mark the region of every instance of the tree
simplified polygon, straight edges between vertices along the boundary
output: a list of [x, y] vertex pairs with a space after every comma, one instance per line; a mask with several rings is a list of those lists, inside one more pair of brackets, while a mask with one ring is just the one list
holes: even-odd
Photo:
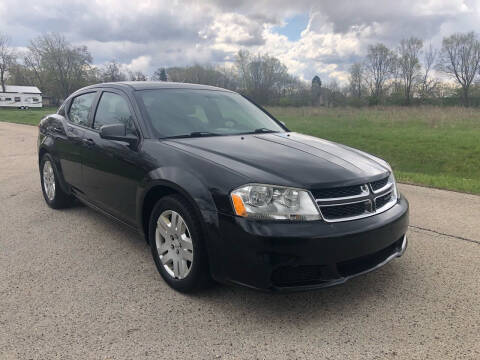
[[411, 38], [402, 40], [398, 49], [398, 53], [397, 64], [403, 87], [403, 91], [406, 104], [410, 104], [413, 90], [419, 79], [421, 66], [420, 68], [419, 55], [423, 45], [423, 41], [412, 36]]
[[132, 81], [147, 81], [147, 76], [140, 71], [136, 71], [134, 72], [130, 71], [129, 74], [129, 80]]
[[357, 63], [352, 64], [350, 68], [349, 85], [352, 96], [358, 98], [359, 100], [362, 96], [362, 93], [364, 77], [364, 69], [362, 64], [357, 62]]
[[154, 79], [152, 80], [164, 81], [168, 81], [167, 73], [166, 72], [165, 68], [158, 68], [154, 73], [152, 78]]
[[229, 66], [225, 65], [221, 66], [217, 66], [216, 71], [221, 75], [219, 76], [217, 86], [235, 91], [238, 89], [239, 80], [238, 75], [234, 66], [228, 65]]
[[196, 65], [184, 67], [173, 67], [166, 70], [170, 81], [175, 82], [181, 82], [194, 83], [221, 87], [235, 89], [235, 80], [229, 76], [233, 75], [225, 68], [221, 68], [208, 65], [202, 65], [196, 64]]
[[251, 56], [249, 52], [246, 50], [239, 50], [236, 57], [235, 65], [237, 69], [237, 71], [240, 76], [240, 88], [244, 91], [246, 92], [248, 87], [249, 87], [248, 70], [248, 64], [250, 61]]
[[29, 86], [35, 84], [35, 80], [31, 73], [24, 64], [15, 63], [10, 66], [9, 70], [8, 83], [16, 85], [25, 86]]
[[125, 81], [126, 79], [126, 75], [121, 71], [120, 66], [116, 61], [117, 60], [111, 60], [110, 62], [106, 63], [101, 71], [101, 80], [104, 82], [114, 82]]
[[239, 51], [237, 55], [236, 66], [242, 80], [242, 91], [260, 103], [264, 104], [268, 103], [278, 96], [282, 94], [284, 90], [284, 85], [288, 80], [289, 77], [286, 66], [280, 62], [277, 58], [267, 55], [258, 54], [253, 56], [247, 51]]
[[91, 78], [90, 74], [92, 70], [91, 64], [92, 58], [88, 50], [85, 46], [73, 47], [61, 34], [49, 34], [43, 35], [31, 41], [25, 60], [26, 67], [33, 73], [37, 83], [44, 93], [48, 93], [57, 102], [61, 99], [65, 98], [76, 90], [89, 84]]
[[379, 102], [381, 97], [384, 95], [385, 85], [386, 81], [391, 77], [395, 64], [395, 56], [383, 43], [377, 43], [379, 44], [369, 46], [365, 64], [365, 68], [368, 74], [367, 80], [370, 88], [371, 96], [375, 98], [375, 102]]
[[333, 107], [345, 105], [345, 97], [341, 90], [341, 89], [336, 79], [333, 79], [329, 81], [325, 87], [324, 94], [325, 102], [327, 107]]
[[440, 69], [455, 79], [461, 85], [463, 98], [465, 106], [469, 106], [469, 94], [471, 85], [474, 80], [480, 65], [480, 44], [474, 32], [464, 34], [457, 33], [443, 39], [440, 62]]
[[9, 69], [15, 62], [15, 53], [13, 49], [9, 45], [10, 39], [6, 34], [0, 33], [0, 81], [2, 92], [6, 91], [5, 87], [6, 85], [6, 79]]
[[430, 44], [428, 48], [424, 51], [423, 58], [423, 71], [421, 77], [419, 93], [421, 98], [424, 99], [431, 96], [438, 83], [438, 81], [430, 76], [434, 66], [438, 55], [438, 51]]

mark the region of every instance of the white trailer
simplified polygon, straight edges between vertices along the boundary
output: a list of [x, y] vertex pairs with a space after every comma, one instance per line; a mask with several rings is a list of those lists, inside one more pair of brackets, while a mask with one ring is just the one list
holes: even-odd
[[21, 86], [6, 85], [5, 93], [0, 85], [0, 107], [11, 107], [24, 109], [27, 108], [42, 108], [42, 96], [41, 92], [37, 87], [29, 86]]

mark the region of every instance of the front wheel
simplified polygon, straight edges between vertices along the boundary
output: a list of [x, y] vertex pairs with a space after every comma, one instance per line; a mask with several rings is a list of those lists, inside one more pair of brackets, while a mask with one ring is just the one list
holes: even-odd
[[53, 158], [47, 152], [42, 158], [40, 165], [40, 172], [42, 191], [44, 198], [46, 202], [51, 208], [58, 209], [67, 207], [71, 205], [74, 200], [72, 196], [64, 192], [60, 185], [59, 186], [58, 177], [55, 168], [53, 164]]
[[152, 211], [149, 224], [149, 240], [153, 257], [157, 268], [164, 280], [174, 289], [183, 292], [193, 292], [206, 287], [209, 283], [208, 261], [202, 235], [200, 224], [189, 204], [181, 196], [173, 195], [160, 199]]

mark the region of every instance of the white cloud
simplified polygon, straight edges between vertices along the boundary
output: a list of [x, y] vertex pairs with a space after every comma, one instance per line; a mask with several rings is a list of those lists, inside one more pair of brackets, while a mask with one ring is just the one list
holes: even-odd
[[[125, 68], [151, 73], [157, 67], [213, 62], [219, 64], [232, 61], [236, 52], [242, 48], [275, 56], [285, 63], [291, 72], [309, 81], [317, 73], [325, 80], [330, 78], [345, 82], [349, 65], [363, 56], [369, 44], [381, 41], [392, 47], [403, 37], [416, 36], [439, 47], [443, 36], [459, 31], [477, 30], [480, 19], [480, 0], [399, 0], [394, 2], [379, 0], [296, 0], [202, 0], [157, 0], [102, 0], [76, 0], [61, 2], [54, 0], [33, 1], [24, 0], [19, 7], [17, 0], [0, 0], [0, 30], [10, 34], [16, 47], [26, 47], [31, 38], [47, 32], [62, 32], [73, 43], [87, 45], [97, 64], [114, 59], [124, 64]], [[309, 13], [310, 17], [298, 40], [293, 41], [275, 31], [292, 16]]]
[[247, 46], [263, 44], [262, 32], [264, 25], [250, 19], [245, 15], [233, 13], [220, 13], [214, 18], [213, 22], [204, 29], [199, 32], [201, 37], [206, 40], [213, 40], [214, 46], [222, 48], [232, 46]]
[[152, 58], [150, 57], [152, 56], [145, 56], [143, 55], [133, 59], [130, 63], [125, 66], [128, 70], [135, 72], [135, 71], [148, 72], [150, 68]]

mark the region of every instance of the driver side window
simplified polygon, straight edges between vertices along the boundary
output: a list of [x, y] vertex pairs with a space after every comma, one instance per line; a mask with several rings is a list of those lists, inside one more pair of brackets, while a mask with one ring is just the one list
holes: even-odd
[[88, 116], [93, 102], [96, 96], [96, 92], [90, 92], [92, 93], [83, 94], [76, 97], [72, 100], [69, 111], [68, 115], [70, 121], [76, 125], [87, 126], [89, 121]]
[[136, 134], [132, 116], [127, 101], [122, 96], [108, 92], [104, 92], [101, 97], [96, 112], [93, 127], [94, 129], [99, 130], [104, 125], [123, 123], [126, 127], [127, 133]]

